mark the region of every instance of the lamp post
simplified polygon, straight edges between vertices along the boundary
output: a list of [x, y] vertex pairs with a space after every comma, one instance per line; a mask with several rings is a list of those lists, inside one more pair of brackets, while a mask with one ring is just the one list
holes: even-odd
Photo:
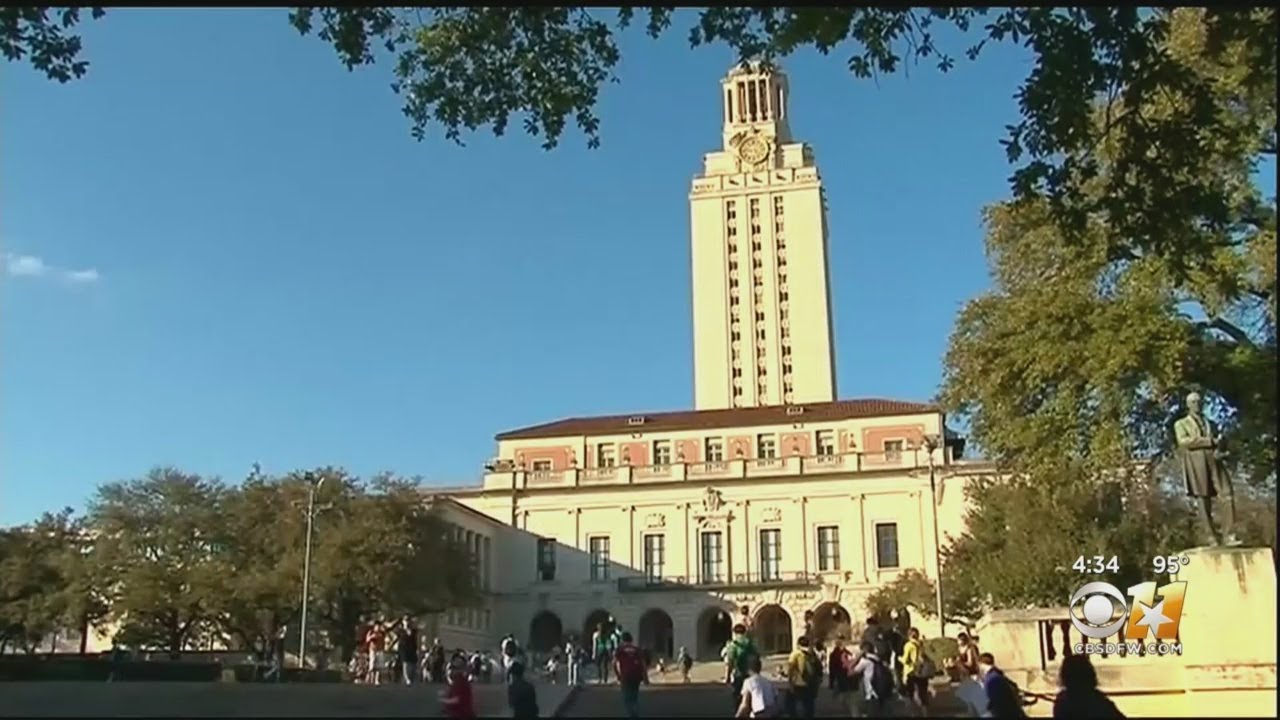
[[938, 523], [937, 495], [936, 482], [937, 476], [934, 452], [939, 447], [939, 436], [932, 434], [927, 434], [923, 439], [923, 446], [927, 453], [927, 457], [931, 495], [931, 509], [933, 529], [933, 539], [935, 555], [935, 565], [938, 575], [935, 584], [935, 599], [936, 611], [940, 626], [940, 637], [945, 637], [945, 618], [943, 612], [942, 573], [940, 554], [940, 533]]
[[323, 484], [326, 478], [322, 475], [317, 481], [313, 473], [308, 472], [304, 476], [309, 485], [308, 499], [306, 510], [306, 528], [304, 558], [304, 565], [300, 625], [299, 663], [301, 668], [305, 668], [307, 663], [306, 656], [308, 611], [311, 557], [314, 523], [314, 518], [317, 511], [315, 500], [317, 492]]

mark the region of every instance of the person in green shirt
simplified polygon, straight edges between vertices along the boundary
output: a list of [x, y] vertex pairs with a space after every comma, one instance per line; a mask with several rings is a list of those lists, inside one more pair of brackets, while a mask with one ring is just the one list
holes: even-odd
[[751, 638], [747, 635], [746, 626], [740, 623], [732, 627], [733, 636], [726, 649], [725, 659], [732, 689], [732, 706], [735, 711], [740, 706], [742, 687], [744, 682], [748, 676], [752, 657], [759, 657], [759, 653]]

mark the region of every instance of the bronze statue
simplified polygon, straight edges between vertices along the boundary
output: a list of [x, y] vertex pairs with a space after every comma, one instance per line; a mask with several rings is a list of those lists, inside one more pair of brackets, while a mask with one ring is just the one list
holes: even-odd
[[[1234, 545], [1238, 543], [1233, 533], [1236, 519], [1234, 496], [1231, 480], [1221, 461], [1221, 448], [1212, 426], [1202, 413], [1202, 397], [1194, 392], [1186, 397], [1186, 414], [1175, 422], [1174, 429], [1178, 462], [1188, 496], [1199, 499], [1201, 504], [1201, 514], [1209, 539], [1216, 545]], [[1219, 530], [1213, 516], [1213, 503], [1220, 493], [1225, 493], [1228, 501], [1228, 517], [1225, 532]]]

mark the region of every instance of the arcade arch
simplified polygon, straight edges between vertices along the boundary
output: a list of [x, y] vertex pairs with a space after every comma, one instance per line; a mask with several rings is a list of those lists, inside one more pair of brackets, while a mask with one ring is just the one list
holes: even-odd
[[564, 636], [562, 622], [556, 614], [548, 610], [542, 610], [531, 620], [529, 634], [529, 646], [531, 650], [538, 652], [547, 652], [561, 644]]
[[651, 651], [655, 657], [674, 658], [675, 653], [674, 642], [674, 623], [670, 615], [662, 609], [655, 608], [647, 611], [639, 619], [637, 643], [643, 649]]
[[778, 604], [769, 604], [760, 608], [756, 613], [752, 624], [753, 628], [754, 639], [762, 655], [770, 655], [788, 653], [793, 649], [792, 630], [792, 619], [788, 612]]
[[732, 619], [728, 610], [724, 608], [715, 606], [710, 606], [703, 609], [699, 615], [696, 623], [697, 643], [694, 651], [696, 659], [703, 660], [713, 660], [719, 658], [722, 649], [732, 636]]

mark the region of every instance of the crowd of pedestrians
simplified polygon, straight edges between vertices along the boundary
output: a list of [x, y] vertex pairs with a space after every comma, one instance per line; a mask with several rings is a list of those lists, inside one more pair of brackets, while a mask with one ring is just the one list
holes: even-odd
[[[902, 633], [895, 625], [868, 618], [860, 638], [852, 646], [841, 636], [828, 651], [820, 643], [802, 635], [779, 672], [782, 690], [764, 676], [762, 659], [745, 626], [736, 626], [723, 654], [727, 682], [732, 690], [732, 707], [737, 717], [762, 718], [780, 717], [815, 718], [816, 703], [824, 683], [858, 717], [928, 717], [935, 701], [930, 686], [945, 673], [951, 702], [941, 713], [951, 716], [986, 717], [1016, 720], [1028, 717], [1025, 708], [1032, 701], [998, 668], [992, 653], [980, 651], [977, 638], [962, 632], [957, 638], [957, 655], [947, 659], [943, 670], [927, 649], [920, 629], [912, 627]], [[1099, 689], [1096, 673], [1087, 655], [1065, 657], [1060, 670], [1060, 690], [1054, 702], [1053, 717], [1063, 720], [1070, 718], [1124, 718], [1111, 700]]]
[[[980, 651], [977, 638], [962, 632], [957, 639], [957, 652], [939, 668], [917, 627], [900, 631], [896, 624], [869, 617], [856, 643], [839, 636], [827, 649], [821, 641], [802, 635], [774, 678], [766, 677], [762, 655], [745, 624], [735, 625], [721, 653], [734, 716], [749, 718], [813, 718], [823, 685], [858, 717], [927, 717], [933, 704], [933, 682], [944, 675], [951, 702], [943, 714], [1016, 720], [1028, 717], [1024, 707], [1030, 702], [997, 665], [992, 653]], [[666, 661], [637, 646], [632, 635], [611, 619], [597, 626], [585, 643], [572, 638], [542, 655], [527, 652], [511, 634], [501, 639], [497, 661], [485, 651], [446, 651], [438, 639], [425, 647], [408, 617], [396, 623], [374, 623], [364, 633], [360, 657], [367, 668], [356, 679], [369, 684], [429, 682], [444, 684], [440, 699], [447, 718], [475, 718], [474, 683], [506, 681], [508, 705], [514, 718], [538, 718], [537, 691], [529, 676], [530, 668], [539, 668], [549, 682], [616, 684], [620, 691], [621, 709], [627, 718], [641, 717], [641, 687], [650, 683], [650, 673], [667, 671]], [[1124, 718], [1111, 700], [1099, 689], [1097, 675], [1087, 655], [1066, 656], [1060, 670], [1060, 690], [1053, 703], [1053, 718]], [[683, 647], [672, 660], [683, 682], [689, 682], [693, 659]]]

